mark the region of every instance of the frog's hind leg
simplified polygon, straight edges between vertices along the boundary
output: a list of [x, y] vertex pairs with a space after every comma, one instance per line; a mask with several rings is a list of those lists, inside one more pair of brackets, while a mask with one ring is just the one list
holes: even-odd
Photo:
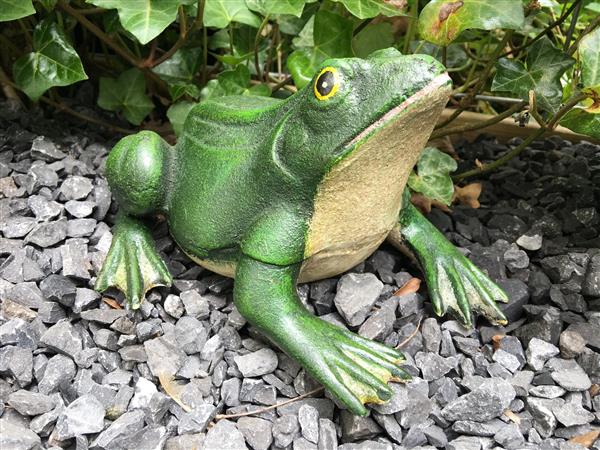
[[113, 285], [124, 292], [130, 306], [135, 309], [139, 307], [146, 291], [155, 286], [171, 284], [171, 277], [164, 263], [157, 253], [145, 218], [166, 210], [164, 203], [169, 186], [169, 163], [171, 150], [167, 143], [155, 132], [143, 131], [134, 135], [128, 136], [120, 140], [110, 153], [106, 165], [106, 175], [112, 192], [119, 204], [119, 209], [112, 244], [96, 282], [95, 290], [102, 291]]
[[472, 326], [472, 310], [484, 316], [493, 323], [503, 325], [507, 324], [507, 319], [495, 301], [508, 302], [508, 296], [495, 283], [452, 245], [406, 198], [405, 203], [400, 213], [399, 221], [388, 237], [388, 241], [404, 252], [414, 253], [424, 273], [433, 307], [437, 315], [444, 315], [448, 310], [466, 326]]
[[143, 220], [120, 213], [117, 217], [112, 243], [95, 285], [95, 289], [101, 292], [112, 286], [125, 293], [127, 301], [131, 308], [136, 309], [140, 306], [146, 292], [156, 286], [171, 285], [172, 278], [164, 262], [158, 254], [148, 227]]

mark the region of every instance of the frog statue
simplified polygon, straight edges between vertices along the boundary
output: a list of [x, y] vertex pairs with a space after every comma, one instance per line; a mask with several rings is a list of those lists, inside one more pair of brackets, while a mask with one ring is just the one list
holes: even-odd
[[145, 131], [120, 139], [107, 158], [106, 177], [119, 206], [113, 240], [95, 287], [99, 292], [113, 286], [124, 292], [131, 308], [138, 308], [148, 288], [171, 284], [171, 276], [153, 244], [147, 219], [164, 215], [174, 241], [192, 260], [214, 272], [234, 278], [234, 302], [241, 315], [302, 366], [353, 414], [366, 415], [365, 403], [383, 403], [393, 395], [388, 382], [409, 379], [399, 366], [403, 359], [401, 352], [357, 335], [310, 314], [300, 302], [295, 284], [335, 276], [352, 268], [371, 255], [384, 240], [411, 250], [422, 267], [435, 314], [452, 313], [466, 326], [472, 325], [472, 310], [487, 317], [493, 323], [504, 324], [507, 320], [494, 301], [508, 301], [506, 294], [464, 256], [408, 201], [405, 186], [409, 175], [429, 137], [451, 91], [451, 81], [442, 65], [428, 55], [403, 55], [394, 49], [378, 50], [367, 58], [328, 59], [307, 86], [285, 100], [254, 96], [234, 96], [211, 99], [192, 107], [177, 145], [172, 148], [154, 132]]

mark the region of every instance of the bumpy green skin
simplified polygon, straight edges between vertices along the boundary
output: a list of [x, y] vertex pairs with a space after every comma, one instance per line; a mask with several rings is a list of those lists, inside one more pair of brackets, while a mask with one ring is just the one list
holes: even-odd
[[[315, 96], [312, 84], [285, 101], [256, 97], [231, 97], [202, 103], [191, 110], [178, 145], [172, 149], [154, 133], [146, 131], [120, 141], [108, 158], [106, 175], [123, 214], [119, 217], [112, 245], [96, 286], [100, 291], [112, 285], [124, 291], [134, 307], [139, 304], [145, 291], [154, 285], [170, 283], [170, 277], [156, 253], [146, 226], [140, 219], [159, 213], [167, 218], [171, 235], [186, 253], [201, 260], [236, 263], [234, 300], [242, 315], [297, 361], [355, 414], [367, 414], [363, 403], [385, 401], [392, 395], [387, 381], [407, 378], [397, 365], [404, 360], [399, 352], [336, 327], [309, 314], [302, 306], [296, 291], [296, 284], [305, 253], [305, 245], [317, 187], [325, 175], [352, 151], [348, 143], [387, 112], [423, 88], [446, 69], [429, 56], [402, 56], [393, 49], [374, 53], [369, 59], [339, 59], [325, 61], [324, 66], [334, 66], [341, 78], [338, 92], [325, 102]], [[486, 292], [487, 280], [411, 206], [404, 208], [400, 219], [407, 241], [421, 259], [438, 313], [453, 305], [465, 323], [470, 323], [467, 300], [460, 283], [471, 282]], [[451, 279], [457, 296], [440, 291], [438, 277]], [[452, 274], [466, 272], [476, 274], [467, 278]], [[142, 268], [134, 267], [139, 260]]]

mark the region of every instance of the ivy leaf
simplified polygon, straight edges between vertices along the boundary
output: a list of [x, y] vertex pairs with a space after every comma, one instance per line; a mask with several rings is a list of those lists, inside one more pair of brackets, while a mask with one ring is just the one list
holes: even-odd
[[170, 58], [154, 68], [153, 71], [160, 76], [160, 78], [166, 81], [173, 101], [184, 95], [188, 95], [194, 98], [199, 98], [200, 94], [200, 89], [193, 82], [194, 76], [199, 69], [202, 58], [202, 51], [198, 48], [185, 48], [179, 50]]
[[519, 29], [525, 24], [522, 0], [498, 0], [494, 1], [484, 0], [432, 0], [421, 11], [418, 22], [420, 36], [426, 40], [439, 45], [448, 45], [463, 31], [469, 29], [479, 29], [490, 30], [498, 28], [511, 29]]
[[45, 19], [36, 26], [33, 35], [33, 47], [35, 51], [19, 58], [13, 65], [13, 76], [16, 83], [22, 91], [26, 93], [28, 97], [35, 101], [48, 89], [54, 86], [66, 86], [87, 78], [80, 59], [74, 48], [70, 45], [62, 30], [57, 24]]
[[600, 27], [582, 38], [578, 50], [581, 63], [581, 77], [584, 87], [593, 88], [600, 94]]
[[48, 11], [52, 11], [55, 7], [58, 1], [59, 0], [38, 0], [39, 4], [40, 2], [44, 8]]
[[467, 63], [469, 59], [460, 43], [453, 43], [445, 47], [439, 46], [426, 41], [412, 41], [410, 47], [413, 53], [418, 48], [419, 53], [431, 55], [439, 61], [443, 63], [443, 49], [446, 48], [446, 67], [450, 68], [454, 68], [462, 66]]
[[576, 107], [569, 111], [560, 121], [560, 125], [562, 125], [577, 133], [586, 135], [596, 139], [600, 139], [600, 114], [594, 114], [587, 111], [580, 107]]
[[242, 23], [256, 28], [260, 27], [261, 19], [249, 10], [244, 0], [211, 0], [206, 2], [203, 19], [205, 27], [226, 28], [232, 22]]
[[269, 15], [284, 14], [293, 15], [297, 17], [301, 17], [306, 0], [246, 0], [247, 7], [252, 10], [258, 12], [264, 16]]
[[171, 105], [167, 111], [167, 116], [172, 126], [175, 133], [178, 137], [182, 134], [183, 130], [183, 126], [186, 118], [189, 112], [196, 104], [196, 103], [184, 101], [180, 101]]
[[335, 0], [333, 1], [342, 3], [352, 15], [361, 19], [365, 19], [374, 17], [378, 15], [391, 16], [397, 16], [404, 15], [408, 5], [408, 0]]
[[0, 22], [5, 21], [9, 21], [25, 17], [35, 13], [36, 12], [34, 8], [31, 0], [0, 0]]
[[239, 64], [234, 70], [227, 70], [219, 74], [216, 79], [210, 80], [201, 92], [201, 96], [202, 100], [210, 98], [233, 95], [252, 95], [269, 96], [271, 92], [268, 86], [260, 84], [252, 87], [250, 81], [251, 78], [249, 69], [245, 65]]
[[408, 185], [414, 191], [420, 192], [431, 199], [440, 201], [447, 205], [451, 203], [454, 191], [454, 186], [449, 173], [455, 171], [457, 167], [456, 161], [447, 154], [433, 147], [427, 147], [423, 151], [417, 164], [417, 174], [413, 170], [408, 179]]
[[575, 60], [563, 52], [555, 48], [549, 39], [545, 36], [533, 44], [524, 63], [513, 59], [501, 58], [496, 65], [497, 72], [492, 83], [492, 91], [500, 91], [509, 92], [525, 100], [529, 97], [529, 91], [534, 89], [537, 103], [542, 109], [553, 112], [557, 111], [562, 99], [562, 85], [560, 79], [564, 72], [574, 64]]
[[352, 21], [332, 12], [325, 10], [319, 10], [315, 16], [313, 28], [313, 46], [296, 50], [288, 58], [287, 64], [296, 85], [299, 89], [305, 86], [310, 80], [318, 68], [319, 64], [328, 58], [337, 57], [347, 57], [353, 55], [352, 46], [352, 39], [353, 25]]
[[154, 105], [150, 98], [145, 94], [146, 85], [143, 73], [137, 69], [133, 68], [124, 72], [116, 79], [100, 77], [98, 104], [101, 108], [111, 111], [118, 111], [122, 112], [124, 117], [132, 124], [139, 125], [142, 121], [153, 109]]
[[136, 37], [140, 43], [145, 44], [157, 36], [176, 19], [178, 7], [185, 2], [180, 0], [87, 0], [87, 2], [106, 9], [117, 9], [120, 21], [122, 26]]
[[353, 39], [353, 43], [352, 43], [355, 55], [362, 58], [366, 57], [376, 50], [387, 48], [393, 45], [394, 41], [394, 37], [391, 23], [383, 22], [382, 23], [370, 24], [357, 34]]

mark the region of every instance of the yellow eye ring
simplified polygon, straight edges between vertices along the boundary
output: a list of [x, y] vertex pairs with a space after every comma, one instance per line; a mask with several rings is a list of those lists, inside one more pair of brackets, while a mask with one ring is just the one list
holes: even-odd
[[339, 87], [339, 81], [338, 72], [336, 68], [329, 66], [322, 69], [316, 78], [313, 86], [313, 90], [316, 98], [320, 100], [326, 100], [335, 95]]

